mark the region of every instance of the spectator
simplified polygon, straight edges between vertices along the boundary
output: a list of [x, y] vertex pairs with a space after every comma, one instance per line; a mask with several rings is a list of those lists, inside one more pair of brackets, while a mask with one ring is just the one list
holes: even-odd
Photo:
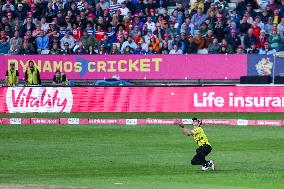
[[267, 10], [263, 10], [261, 16], [261, 20], [264, 24], [268, 22], [268, 18], [270, 17], [268, 14]]
[[15, 64], [16, 63], [12, 62], [10, 64], [10, 69], [6, 71], [6, 75], [5, 82], [7, 86], [14, 86], [18, 85], [19, 78], [19, 74], [18, 70], [15, 69]]
[[120, 11], [121, 16], [127, 16], [128, 15], [128, 11], [129, 12], [131, 11], [126, 7], [126, 3], [124, 0], [121, 4], [121, 8], [117, 9]]
[[110, 7], [110, 5], [108, 1], [103, 0], [99, 0], [99, 4], [102, 10], [109, 9]]
[[222, 44], [219, 52], [221, 54], [228, 54], [229, 52], [226, 45], [224, 44]]
[[[281, 21], [277, 26], [277, 33], [280, 34], [282, 41], [284, 41], [284, 16], [283, 18], [282, 16]], [[283, 2], [284, 4], [284, 1]]]
[[10, 48], [10, 43], [9, 45], [8, 38], [6, 37], [2, 37], [1, 35], [0, 42], [0, 54], [7, 54]]
[[200, 10], [204, 11], [204, 3], [200, 0], [196, 0], [195, 2], [191, 2], [190, 6], [190, 10], [192, 10], [196, 7], [202, 9]]
[[89, 46], [88, 50], [87, 48], [86, 54], [92, 55], [97, 54], [98, 51], [95, 50], [93, 46]]
[[206, 35], [205, 38], [206, 44], [207, 46], [213, 43], [213, 39], [216, 38], [214, 35], [212, 30], [208, 30]]
[[22, 45], [23, 41], [21, 37], [18, 35], [20, 34], [18, 30], [17, 29], [14, 33], [14, 38], [13, 36], [10, 40], [10, 46], [14, 45], [16, 48], [16, 49], [20, 49], [20, 48]]
[[19, 54], [27, 55], [32, 54], [36, 53], [35, 52], [33, 46], [32, 48], [32, 44], [31, 46], [26, 40], [24, 43], [23, 41], [23, 47], [20, 49]]
[[69, 46], [71, 45], [67, 42], [64, 42], [63, 44], [63, 48], [61, 48], [61, 53], [59, 53], [65, 55], [72, 54], [73, 54], [71, 49], [73, 48]]
[[17, 10], [15, 12], [15, 16], [19, 18], [19, 20], [24, 21], [26, 16], [26, 12], [23, 8], [23, 4], [19, 3], [17, 6]]
[[266, 55], [271, 53], [272, 52], [270, 46], [269, 48], [269, 43], [267, 42], [265, 42], [263, 47], [261, 49], [260, 47], [259, 54], [261, 54]]
[[218, 43], [218, 39], [216, 37], [215, 39], [214, 37], [213, 42], [212, 44], [209, 44], [208, 49], [208, 53], [211, 54], [218, 54], [220, 51], [221, 47]]
[[53, 43], [52, 48], [49, 52], [49, 54], [54, 55], [62, 54], [61, 53], [61, 49], [58, 48], [58, 43]]
[[168, 43], [165, 41], [163, 41], [162, 44], [162, 46], [159, 53], [162, 54], [169, 54], [170, 51], [169, 50]]
[[41, 28], [39, 28], [45, 32], [47, 32], [49, 29], [49, 25], [50, 24], [46, 23], [46, 18], [44, 17], [42, 17], [40, 23]]
[[110, 8], [109, 6], [110, 12], [110, 14], [114, 14], [117, 10], [121, 8], [121, 4], [117, 2], [119, 1], [116, 0], [111, 0], [110, 3]]
[[280, 16], [283, 17], [284, 17], [284, 0], [281, 0], [280, 12]]
[[115, 31], [115, 29], [116, 28], [112, 27], [112, 25], [108, 25], [107, 28], [107, 30], [106, 35], [111, 43], [112, 43], [116, 42], [117, 38]]
[[152, 0], [147, 0], [147, 4], [145, 6], [145, 12], [146, 14], [150, 14], [150, 10], [153, 9], [154, 9], [155, 12], [157, 12], [157, 7], [158, 9], [156, 2], [155, 2]]
[[56, 70], [55, 75], [54, 75], [52, 84], [56, 86], [60, 86], [67, 85], [68, 83], [68, 81], [65, 74], [63, 72], [62, 74], [60, 70]]
[[147, 29], [152, 31], [152, 33], [156, 31], [156, 29], [157, 29], [155, 24], [152, 20], [151, 16], [148, 16], [147, 18], [147, 22], [145, 24], [147, 27]]
[[50, 28], [47, 32], [47, 36], [49, 37], [51, 45], [53, 43], [59, 43], [59, 33], [57, 29], [55, 24], [51, 23], [50, 26]]
[[71, 32], [67, 32], [63, 35], [65, 36], [60, 40], [61, 48], [63, 50], [67, 50], [66, 47], [66, 43], [68, 43], [68, 48], [71, 49], [73, 48], [75, 44], [74, 45], [75, 41], [74, 39], [71, 35], [70, 36]]
[[198, 8], [197, 13], [193, 15], [191, 22], [193, 23], [195, 30], [196, 30], [200, 29], [201, 25], [206, 19], [207, 16], [204, 14], [203, 13], [202, 9], [200, 8]]
[[211, 14], [212, 12], [214, 16], [215, 15], [216, 15], [218, 11], [217, 6], [216, 8], [215, 3], [211, 2], [209, 8], [208, 6], [207, 14], [205, 15], [210, 16]]
[[216, 0], [216, 4], [215, 2], [217, 9], [218, 7], [218, 9], [223, 11], [224, 10], [228, 10], [228, 5], [227, 1], [221, 0]]
[[34, 62], [33, 61], [29, 61], [29, 66], [25, 73], [25, 81], [27, 85], [41, 85], [41, 81], [39, 71], [34, 65]]
[[260, 35], [257, 41], [257, 47], [261, 49], [262, 48], [264, 48], [264, 45], [267, 41], [268, 43], [268, 38], [266, 34], [265, 30], [261, 30], [260, 33]]
[[103, 44], [105, 47], [107, 52], [110, 52], [112, 45], [112, 44], [109, 40], [107, 35], [105, 35], [103, 39], [100, 43], [101, 46]]
[[137, 0], [137, 1], [134, 6], [135, 6], [135, 13], [144, 12], [145, 12], [146, 6], [143, 1], [144, 0]]
[[221, 14], [217, 14], [216, 17], [217, 17], [217, 21], [213, 26], [214, 35], [215, 35], [219, 42], [225, 37], [225, 28], [224, 23], [222, 19], [223, 19], [223, 16]]
[[76, 23], [73, 23], [72, 28], [72, 32], [74, 40], [80, 40], [80, 39], [83, 35], [83, 30], [82, 32], [81, 27], [80, 29]]
[[256, 44], [255, 43], [251, 43], [251, 48], [247, 50], [247, 53], [250, 54], [259, 54], [259, 49], [256, 48]]
[[[124, 51], [127, 46], [131, 49], [129, 50], [135, 50], [137, 48], [137, 44], [135, 43], [131, 37], [130, 35], [127, 40], [128, 41], [125, 41], [122, 45], [121, 50], [122, 54], [124, 52], [126, 51]], [[128, 52], [127, 50], [126, 52]]]
[[237, 48], [240, 44], [241, 46], [241, 41], [240, 37], [235, 33], [237, 32], [234, 28], [231, 32], [231, 34], [227, 37], [227, 41], [229, 45], [230, 43], [232, 47], [232, 49], [235, 53]]
[[121, 53], [118, 48], [117, 45], [118, 44], [113, 43], [112, 46], [110, 54], [121, 54]]
[[271, 48], [276, 50], [277, 51], [281, 50], [280, 49], [281, 38], [279, 34], [277, 33], [277, 29], [275, 28], [271, 31], [273, 32], [269, 35], [268, 42]]
[[42, 50], [47, 50], [49, 46], [49, 39], [47, 35], [45, 35], [43, 30], [41, 30], [39, 34], [36, 38], [36, 41], [37, 51], [40, 55], [41, 53]]
[[173, 48], [174, 49], [170, 50], [169, 54], [182, 54], [183, 53], [181, 49], [180, 49], [176, 43], [175, 45], [174, 43]]
[[147, 52], [142, 48], [142, 44], [140, 41], [137, 45], [137, 47], [133, 52], [133, 54], [146, 54]]
[[236, 54], [244, 54], [244, 50], [242, 45], [239, 45], [236, 50]]
[[245, 49], [249, 49], [250, 48], [252, 43], [256, 44], [257, 40], [255, 36], [253, 35], [253, 31], [254, 30], [250, 29], [249, 28], [248, 33], [249, 34], [245, 35], [244, 40], [244, 45]]
[[183, 41], [181, 41], [181, 36], [180, 35], [176, 35], [173, 41], [171, 46], [170, 47], [171, 50], [175, 44], [177, 45], [182, 52], [184, 52], [185, 48], [185, 45]]
[[224, 45], [226, 46], [226, 49], [227, 53], [231, 53], [229, 54], [233, 53], [233, 49], [231, 45], [232, 44], [229, 44], [225, 38], [223, 40], [222, 38], [221, 45], [221, 46]]
[[191, 22], [190, 18], [186, 18], [185, 21], [181, 26], [181, 28], [180, 32], [183, 32], [187, 34], [185, 35], [194, 35], [194, 26]]
[[82, 43], [83, 42], [78, 41], [78, 46], [75, 48], [74, 48], [73, 52], [76, 54], [86, 54], [87, 52]]
[[[154, 46], [153, 47], [153, 51], [154, 49], [155, 53], [159, 53], [160, 49], [159, 44], [160, 46], [160, 43], [159, 38], [153, 35], [151, 38], [150, 43], [150, 45]], [[141, 48], [142, 50], [142, 45]]]
[[258, 41], [259, 35], [260, 37], [260, 32], [261, 28], [258, 26], [256, 21], [254, 21], [251, 27], [253, 34]]
[[10, 45], [10, 50], [9, 48], [8, 54], [13, 55], [17, 55], [19, 52], [19, 48], [17, 48], [17, 46], [13, 44], [14, 45]]
[[261, 30], [264, 29], [264, 24], [261, 20], [261, 17], [260, 16], [256, 16], [255, 20], [256, 24]]
[[199, 29], [200, 34], [202, 37], [206, 37], [208, 29], [208, 25], [204, 22], [205, 23], [202, 23], [200, 30]]
[[265, 24], [264, 29], [267, 33], [272, 33], [273, 26], [274, 26], [273, 22], [273, 18], [271, 17], [269, 17], [268, 20], [269, 21]]
[[247, 33], [249, 29], [251, 26], [252, 25], [247, 22], [247, 17], [244, 16], [241, 21], [239, 27], [240, 28], [240, 32], [243, 34]]
[[94, 47], [96, 49], [98, 47], [98, 43], [97, 39], [93, 36], [89, 35], [87, 32], [87, 30], [84, 30], [83, 32], [83, 36], [81, 38], [82, 43], [85, 48], [88, 49], [89, 49], [90, 46]]
[[231, 13], [230, 20], [235, 23], [239, 23], [241, 19], [238, 13], [237, 14], [237, 9], [236, 8], [232, 10]]
[[24, 34], [28, 31], [30, 30], [31, 31], [35, 30], [36, 28], [35, 24], [32, 22], [32, 16], [31, 18], [30, 16], [26, 18], [26, 22], [22, 27], [21, 29], [22, 33], [23, 34]]
[[103, 29], [103, 26], [101, 24], [97, 24], [96, 26], [95, 37], [97, 41], [101, 41], [104, 37], [105, 33]]
[[206, 43], [205, 39], [201, 36], [199, 32], [196, 32], [196, 33], [193, 40], [194, 42], [198, 47], [198, 49], [204, 49], [206, 47]]

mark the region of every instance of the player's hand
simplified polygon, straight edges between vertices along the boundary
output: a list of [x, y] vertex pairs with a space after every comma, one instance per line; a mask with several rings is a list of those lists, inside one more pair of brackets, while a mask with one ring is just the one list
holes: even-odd
[[178, 123], [176, 123], [180, 126], [178, 127], [184, 128], [184, 126], [182, 122], [183, 121], [178, 121]]

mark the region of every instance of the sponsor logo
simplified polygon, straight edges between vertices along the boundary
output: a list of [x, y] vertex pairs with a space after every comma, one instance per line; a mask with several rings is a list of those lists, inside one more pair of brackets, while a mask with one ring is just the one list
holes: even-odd
[[192, 122], [193, 124], [192, 119], [182, 119], [182, 123], [185, 124], [192, 124]]
[[68, 124], [79, 124], [80, 123], [80, 119], [78, 118], [68, 118]]
[[89, 119], [89, 124], [118, 124], [118, 120], [116, 119]]
[[126, 125], [137, 125], [137, 119], [126, 119]]
[[31, 121], [32, 124], [58, 124], [59, 123], [59, 119], [55, 119], [43, 118], [32, 118]]
[[18, 87], [14, 88], [8, 88], [6, 98], [6, 102], [8, 109], [9, 113], [13, 113], [42, 112], [70, 112], [72, 108], [73, 102], [73, 97], [72, 93], [71, 88], [67, 87], [57, 87], [59, 88], [53, 87]]
[[238, 119], [237, 121], [237, 125], [242, 126], [247, 126], [248, 124], [248, 120]]
[[146, 119], [145, 122], [147, 124], [155, 124], [153, 125], [157, 124], [161, 124], [170, 125], [175, 124], [175, 120], [169, 119]]
[[273, 66], [273, 62], [270, 61], [269, 58], [263, 58], [255, 65], [257, 73], [258, 73], [258, 75], [262, 76], [266, 76], [271, 74], [271, 70]]
[[10, 118], [10, 124], [21, 124], [21, 118]]

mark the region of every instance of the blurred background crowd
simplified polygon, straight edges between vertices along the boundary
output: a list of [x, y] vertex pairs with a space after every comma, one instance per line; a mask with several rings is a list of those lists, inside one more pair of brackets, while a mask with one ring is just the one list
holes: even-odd
[[1, 16], [0, 31], [0, 53], [13, 55], [20, 54], [197, 54], [224, 54], [231, 53], [266, 54], [272, 50], [283, 51], [284, 37], [284, 0], [264, 0], [260, 1], [254, 0], [179, 0], [73, 0], [1, 0], [0, 11]]

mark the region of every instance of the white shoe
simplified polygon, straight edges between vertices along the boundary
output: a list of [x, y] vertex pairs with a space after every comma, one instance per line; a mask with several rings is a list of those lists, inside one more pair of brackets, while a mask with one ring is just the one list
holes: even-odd
[[202, 166], [202, 171], [208, 171], [209, 168], [207, 167]]
[[215, 164], [213, 160], [209, 160], [210, 166], [213, 171], [215, 170]]

